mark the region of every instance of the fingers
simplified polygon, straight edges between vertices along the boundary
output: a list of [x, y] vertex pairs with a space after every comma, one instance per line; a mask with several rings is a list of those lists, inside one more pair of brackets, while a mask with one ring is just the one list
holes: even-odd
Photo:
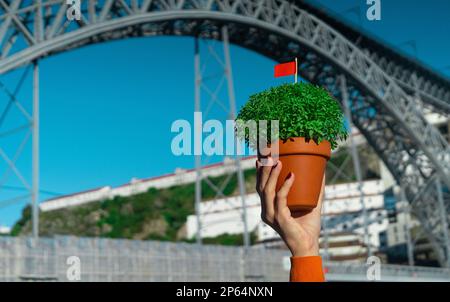
[[256, 189], [259, 195], [260, 195], [261, 203], [261, 219], [266, 223], [270, 225], [272, 225], [273, 219], [273, 204], [271, 207], [270, 201], [262, 194], [262, 190], [260, 188], [261, 179], [262, 173], [262, 169], [263, 167], [259, 161], [260, 160], [256, 160], [256, 173], [257, 171], [256, 180]]
[[256, 189], [258, 193], [260, 193], [260, 189], [261, 175], [261, 168], [262, 168], [260, 163], [259, 160], [256, 160]]
[[282, 168], [282, 164], [281, 161], [278, 161], [276, 165], [273, 167], [271, 172], [268, 178], [264, 187], [264, 192], [267, 193], [275, 193], [276, 185], [278, 178]]
[[277, 210], [278, 212], [282, 212], [284, 208], [288, 207], [287, 206], [287, 197], [290, 190], [294, 182], [295, 175], [293, 173], [289, 173], [289, 174], [284, 183], [276, 195], [276, 204]]
[[281, 166], [262, 166], [258, 160], [256, 164], [257, 168], [257, 190], [261, 198], [261, 217], [264, 222], [275, 228], [275, 207], [274, 203], [275, 199], [275, 193], [276, 181], [280, 172]]
[[263, 166], [262, 167], [261, 163], [258, 163], [260, 167], [259, 170], [259, 179], [257, 188], [258, 192], [262, 193], [265, 187], [270, 175], [273, 168], [273, 164], [274, 162], [272, 158], [268, 158], [267, 163], [267, 165]]

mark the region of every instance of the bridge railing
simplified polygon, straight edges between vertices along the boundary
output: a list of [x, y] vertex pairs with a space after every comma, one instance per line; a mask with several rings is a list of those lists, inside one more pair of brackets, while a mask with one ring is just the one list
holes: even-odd
[[[287, 251], [273, 249], [251, 248], [246, 252], [240, 247], [229, 247], [213, 245], [198, 246], [194, 244], [152, 241], [125, 240], [121, 239], [83, 238], [64, 236], [59, 236], [52, 238], [43, 238], [39, 239], [12, 237], [0, 237], [0, 281], [73, 281], [79, 271], [80, 281], [224, 281], [288, 281], [289, 271], [289, 255]], [[448, 269], [413, 267], [381, 264], [380, 281], [450, 281], [450, 273]], [[324, 266], [327, 273], [326, 278], [330, 281], [368, 281], [367, 274], [368, 266], [364, 264], [343, 262], [325, 262]]]
[[[450, 281], [450, 270], [441, 268], [425, 267], [398, 265], [386, 264], [381, 264], [380, 266], [379, 281], [393, 282], [398, 281], [446, 281], [446, 282]], [[357, 263], [335, 262], [326, 262], [324, 265], [327, 272], [327, 280], [332, 281], [378, 281], [373, 279], [375, 276], [368, 271], [369, 267], [374, 268], [374, 264], [366, 265]]]

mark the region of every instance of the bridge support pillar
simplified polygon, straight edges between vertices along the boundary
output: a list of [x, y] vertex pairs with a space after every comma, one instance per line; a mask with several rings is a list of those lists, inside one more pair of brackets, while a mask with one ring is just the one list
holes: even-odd
[[411, 222], [411, 216], [410, 203], [407, 201], [403, 184], [401, 184], [400, 189], [400, 193], [402, 204], [402, 212], [405, 218], [404, 225], [404, 230], [406, 238], [407, 249], [408, 263], [410, 266], [414, 266], [414, 249], [413, 242], [411, 236], [410, 224]]
[[39, 120], [39, 68], [38, 61], [33, 62], [33, 106], [32, 129], [32, 196], [32, 231], [33, 237], [38, 238], [39, 236], [39, 131], [40, 129]]
[[[229, 46], [228, 26], [221, 27], [222, 47], [222, 52], [217, 50], [212, 40], [202, 40], [199, 36], [195, 37], [194, 67], [195, 75], [195, 112], [202, 112], [202, 118], [206, 119], [212, 110], [220, 108], [226, 113], [225, 119], [235, 120], [236, 115], [236, 109], [231, 61]], [[234, 167], [233, 172], [228, 175], [221, 185], [216, 185], [211, 182], [206, 175], [202, 175], [202, 168], [204, 164], [202, 159], [202, 155], [195, 155], [196, 182], [195, 187], [195, 208], [197, 219], [197, 229], [196, 240], [199, 245], [202, 243], [202, 216], [205, 215], [201, 213], [202, 191], [202, 183], [204, 182], [216, 192], [216, 198], [225, 197], [223, 191], [234, 173], [237, 178], [237, 180], [242, 209], [243, 241], [246, 250], [250, 245], [250, 237], [247, 220], [246, 196], [245, 181], [241, 165], [240, 146], [235, 140], [234, 160], [233, 161]], [[201, 62], [201, 42], [208, 44], [205, 49], [208, 53], [205, 62]], [[219, 66], [221, 71], [218, 75], [216, 70], [212, 75], [207, 75], [208, 69], [212, 63]], [[206, 92], [208, 101], [204, 109], [202, 105], [202, 92]], [[226, 94], [228, 99], [228, 103], [221, 103], [219, 99], [222, 93]], [[196, 133], [202, 133], [202, 127], [201, 122], [194, 126]], [[220, 91], [224, 82], [228, 84], [225, 92]], [[217, 80], [215, 88], [212, 83], [212, 81]], [[193, 143], [201, 145], [201, 141]], [[216, 115], [214, 119], [220, 119]]]
[[347, 120], [349, 124], [349, 130], [350, 134], [349, 137], [351, 153], [356, 176], [358, 184], [358, 188], [360, 193], [360, 202], [362, 210], [363, 218], [364, 240], [365, 245], [366, 243], [367, 253], [368, 257], [372, 256], [372, 252], [369, 234], [368, 229], [368, 218], [367, 211], [364, 199], [363, 185], [363, 181], [361, 172], [359, 155], [352, 134], [352, 118], [350, 106], [348, 99], [346, 79], [344, 75], [340, 75], [340, 86], [341, 92], [342, 102], [344, 106], [344, 113]]
[[[19, 101], [18, 96], [31, 70], [31, 64], [25, 68], [14, 89], [10, 91], [4, 83], [0, 80], [0, 88], [2, 95], [6, 95], [7, 102], [0, 112], [0, 136], [6, 142], [10, 142], [10, 147], [6, 144], [0, 146], [0, 208], [13, 206], [26, 201], [33, 209], [32, 205], [35, 204], [37, 210], [39, 187], [37, 177], [32, 181], [25, 176], [20, 169], [20, 164], [22, 160], [34, 161], [33, 165], [26, 164], [30, 167], [30, 171], [33, 176], [38, 176], [39, 167], [37, 159], [39, 146], [38, 142], [39, 124], [38, 115], [39, 107], [34, 105], [39, 104], [38, 95], [38, 90], [33, 90], [32, 97], [31, 106], [27, 106], [26, 102]], [[33, 147], [32, 158], [25, 157], [23, 153], [28, 143], [33, 138]], [[34, 77], [32, 81], [32, 85], [37, 87], [38, 79], [38, 68], [34, 70]], [[38, 235], [37, 228], [39, 220], [35, 219], [32, 225], [33, 235]], [[37, 217], [36, 210], [32, 211], [32, 216]]]
[[441, 181], [439, 177], [437, 177], [436, 182], [436, 186], [438, 201], [440, 216], [442, 231], [443, 240], [444, 246], [445, 260], [445, 265], [446, 267], [450, 267], [450, 246], [449, 235], [447, 217], [448, 216], [444, 202], [442, 190], [442, 186]]
[[[197, 221], [197, 225], [196, 240], [197, 244], [201, 245], [202, 241], [201, 231], [202, 227], [201, 218], [200, 206], [202, 197], [201, 182], [202, 175], [201, 174], [201, 155], [194, 155], [195, 157], [196, 180], [195, 187], [195, 209]], [[199, 44], [198, 37], [195, 37], [194, 62], [195, 78], [195, 112], [200, 112], [201, 110], [200, 89], [201, 85]], [[198, 133], [202, 133], [201, 124], [195, 120], [196, 124], [194, 126], [195, 131]], [[195, 145], [199, 142], [194, 142]]]
[[[228, 30], [227, 26], [222, 26], [222, 32], [223, 48], [225, 63], [225, 74], [227, 81], [229, 104], [230, 111], [229, 115], [229, 119], [235, 120], [236, 116], [236, 109], [234, 89], [234, 83], [232, 73], [232, 69], [229, 46], [229, 41]], [[243, 237], [244, 247], [247, 248], [250, 246], [250, 238], [248, 230], [247, 215], [247, 210], [245, 198], [246, 194], [245, 183], [243, 172], [241, 166], [241, 155], [240, 144], [236, 143], [235, 162], [237, 174], [239, 190], [242, 208], [242, 218], [244, 231], [243, 232]]]

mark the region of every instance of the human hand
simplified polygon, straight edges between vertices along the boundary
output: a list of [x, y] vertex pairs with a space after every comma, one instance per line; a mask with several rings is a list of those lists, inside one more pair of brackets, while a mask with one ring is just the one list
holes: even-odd
[[278, 192], [276, 192], [276, 185], [282, 166], [282, 161], [275, 162], [269, 157], [269, 166], [262, 166], [258, 159], [256, 162], [257, 176], [257, 181], [256, 188], [261, 200], [261, 217], [263, 221], [274, 229], [282, 238], [290, 250], [293, 256], [297, 256], [301, 257], [308, 256], [315, 256], [319, 255], [319, 239], [321, 224], [321, 213], [322, 203], [325, 181], [325, 175], [323, 179], [321, 191], [317, 205], [312, 211], [291, 212], [287, 205], [287, 196], [295, 178], [294, 174], [290, 173], [282, 186]]

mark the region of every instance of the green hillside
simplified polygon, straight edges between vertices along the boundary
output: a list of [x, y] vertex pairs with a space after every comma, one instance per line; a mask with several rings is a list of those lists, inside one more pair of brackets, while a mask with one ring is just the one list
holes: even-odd
[[[185, 239], [185, 224], [188, 215], [194, 214], [195, 183], [191, 183], [158, 190], [151, 187], [147, 192], [128, 197], [116, 197], [112, 199], [53, 211], [40, 213], [40, 236], [63, 235], [89, 236], [115, 238], [170, 240], [170, 241], [181, 240]], [[11, 233], [15, 236], [29, 234], [31, 230], [31, 212], [30, 207], [26, 207], [23, 211], [21, 219], [14, 225]], [[237, 194], [237, 178], [234, 173], [223, 190], [224, 195], [229, 196]], [[214, 199], [216, 192], [203, 181], [202, 186], [203, 200]], [[255, 169], [243, 171], [247, 184], [255, 184]], [[225, 243], [239, 241], [241, 236], [234, 236], [230, 235], [218, 238]], [[210, 178], [211, 182], [218, 186], [224, 183], [226, 176]], [[248, 192], [255, 190], [251, 187], [247, 186]]]

